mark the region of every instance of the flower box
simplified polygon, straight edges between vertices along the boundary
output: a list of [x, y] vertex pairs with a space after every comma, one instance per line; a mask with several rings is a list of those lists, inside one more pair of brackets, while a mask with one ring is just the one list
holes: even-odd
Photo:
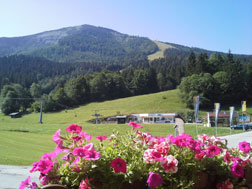
[[214, 136], [200, 135], [195, 139], [189, 135], [185, 134], [176, 137], [169, 135], [166, 137], [156, 137], [148, 133], [141, 132], [142, 125], [132, 122], [129, 123], [133, 130], [122, 135], [115, 131], [109, 137], [105, 136], [98, 136], [95, 140], [100, 141], [95, 144], [90, 142], [92, 136], [83, 131], [81, 126], [73, 124], [66, 128], [67, 136], [61, 136], [61, 130], [58, 130], [53, 136], [53, 140], [56, 144], [55, 152], [45, 153], [38, 162], [34, 162], [31, 172], [38, 171], [41, 173], [40, 178], [41, 182], [40, 185], [31, 182], [29, 177], [21, 183], [20, 188], [49, 188], [54, 186], [46, 186], [54, 183], [55, 189], [61, 185], [67, 188], [75, 189], [106, 188], [119, 188], [123, 189], [130, 188], [191, 188], [197, 189], [202, 188], [215, 188], [219, 189], [226, 188], [230, 189], [252, 184], [252, 170], [251, 165], [252, 161], [250, 144], [244, 141], [240, 143], [238, 148], [229, 149], [226, 144], [226, 140], [218, 138]]

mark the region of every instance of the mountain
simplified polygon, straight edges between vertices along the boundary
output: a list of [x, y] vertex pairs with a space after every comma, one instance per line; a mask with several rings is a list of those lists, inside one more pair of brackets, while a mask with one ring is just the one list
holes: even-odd
[[117, 32], [113, 30], [89, 25], [81, 25], [83, 26], [70, 27], [52, 31], [49, 31], [33, 35], [21, 37], [7, 38], [0, 38], [0, 56], [3, 56], [17, 54], [22, 54], [43, 57], [53, 61], [62, 62], [96, 62], [121, 61], [124, 57], [131, 56], [145, 56], [153, 53], [159, 49], [156, 44], [148, 38], [142, 37], [131, 36]]
[[[80, 25], [82, 26], [69, 27], [51, 31], [48, 31], [28, 36], [8, 38], [4, 37], [0, 38], [0, 56], [5, 56], [17, 54], [21, 54], [42, 57], [55, 62], [63, 62], [74, 63], [79, 62], [114, 63], [122, 65], [123, 64], [128, 64], [135, 61], [137, 56], [138, 60], [146, 61], [147, 59], [151, 60], [177, 55], [188, 56], [192, 51], [196, 54], [203, 53], [210, 55], [213, 53], [225, 54], [222, 52], [217, 52], [193, 47], [189, 47], [181, 45], [165, 42], [153, 41], [145, 37], [132, 36], [115, 31], [110, 29], [88, 25]], [[244, 55], [234, 55], [236, 58], [243, 59], [242, 61], [247, 63], [252, 56]]]

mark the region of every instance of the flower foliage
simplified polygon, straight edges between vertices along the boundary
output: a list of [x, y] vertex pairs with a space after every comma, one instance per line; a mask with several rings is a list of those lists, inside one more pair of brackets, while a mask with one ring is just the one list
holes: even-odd
[[38, 188], [41, 186], [49, 184], [60, 184], [73, 189], [82, 188], [134, 188], [134, 184], [139, 184], [144, 188], [148, 187], [153, 188], [191, 188], [195, 186], [200, 178], [201, 173], [205, 173], [209, 175], [212, 181], [210, 184], [214, 188], [226, 188], [230, 189], [237, 185], [245, 182], [246, 170], [252, 167], [251, 149], [250, 144], [245, 141], [239, 144], [239, 148], [235, 148], [231, 149], [227, 148], [226, 141], [213, 136], [201, 135], [196, 140], [186, 133], [176, 137], [170, 135], [163, 137], [156, 137], [147, 132], [145, 133], [135, 129], [143, 128], [142, 126], [131, 121], [130, 124], [134, 129], [123, 136], [114, 131], [110, 137], [102, 136], [95, 137], [100, 141], [95, 144], [90, 142], [92, 136], [83, 131], [81, 126], [71, 124], [66, 130], [66, 136], [61, 136], [61, 132], [59, 129], [53, 136], [53, 140], [56, 145], [55, 151], [50, 153], [45, 153], [38, 162], [34, 162], [31, 172], [40, 171], [40, 186], [35, 183], [30, 184], [30, 177], [21, 183], [20, 188]]

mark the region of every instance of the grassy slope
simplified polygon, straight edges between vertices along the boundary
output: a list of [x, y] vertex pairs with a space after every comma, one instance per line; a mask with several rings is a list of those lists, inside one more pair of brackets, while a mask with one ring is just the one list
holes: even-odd
[[166, 44], [158, 41], [152, 41], [155, 42], [159, 49], [158, 51], [148, 56], [148, 59], [151, 61], [155, 59], [162, 58], [164, 58], [164, 51], [168, 48], [176, 48], [171, 45]]
[[[0, 113], [0, 164], [27, 165], [31, 165], [32, 161], [37, 161], [43, 153], [53, 151], [55, 146], [52, 140], [52, 136], [57, 129], [61, 129], [63, 134], [66, 127], [71, 123], [75, 123], [83, 126], [83, 129], [88, 133], [93, 135], [93, 141], [96, 142], [95, 136], [104, 135], [109, 136], [113, 130], [118, 130], [121, 134], [131, 129], [127, 124], [118, 125], [116, 124], [103, 124], [95, 125], [86, 122], [93, 118], [94, 110], [99, 110], [99, 113], [104, 116], [115, 115], [119, 110], [121, 114], [139, 113], [164, 112], [178, 112], [187, 109], [183, 103], [182, 104], [177, 96], [177, 90], [171, 90], [154, 94], [144, 95], [103, 102], [89, 104], [75, 109], [53, 113], [43, 113], [43, 124], [39, 124], [39, 114], [35, 113], [23, 116], [22, 118], [12, 119], [8, 116], [4, 116]], [[173, 124], [146, 124], [142, 130], [150, 132], [153, 136], [166, 136], [174, 133]], [[206, 128], [199, 125], [199, 133], [206, 133], [212, 136], [215, 132], [215, 128]], [[186, 125], [185, 131], [189, 134], [195, 136], [195, 125]], [[218, 132], [221, 135], [225, 135], [229, 134], [229, 128], [220, 128]]]

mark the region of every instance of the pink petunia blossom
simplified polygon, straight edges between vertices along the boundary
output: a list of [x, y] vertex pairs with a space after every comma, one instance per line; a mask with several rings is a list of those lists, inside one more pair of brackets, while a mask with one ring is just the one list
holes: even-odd
[[58, 155], [60, 153], [68, 153], [69, 151], [69, 149], [61, 145], [57, 145], [54, 152]]
[[249, 153], [251, 150], [250, 144], [245, 141], [239, 143], [239, 147], [240, 151], [244, 152], [245, 153]]
[[233, 185], [228, 178], [227, 180], [221, 183], [218, 183], [216, 187], [216, 189], [233, 189], [234, 186]]
[[143, 158], [144, 161], [148, 163], [153, 164], [157, 161], [160, 161], [164, 158], [160, 156], [162, 155], [154, 149], [148, 149], [146, 150], [145, 150]]
[[75, 143], [81, 140], [83, 138], [79, 136], [75, 136], [71, 137], [71, 138]]
[[36, 182], [32, 182], [32, 184], [30, 186], [31, 189], [35, 189], [38, 188], [38, 184], [37, 186]]
[[87, 177], [86, 179], [81, 181], [79, 188], [80, 189], [91, 189], [92, 188], [90, 182], [91, 180], [92, 182], [93, 178], [88, 179]]
[[53, 161], [46, 159], [48, 160], [41, 160], [37, 162], [35, 162], [34, 161], [32, 170], [30, 170], [31, 173], [37, 171], [38, 171], [43, 174], [44, 174], [44, 175], [49, 173], [53, 167], [54, 163], [55, 162], [51, 162]]
[[195, 153], [195, 159], [198, 160], [202, 160], [205, 156], [205, 152], [203, 151], [202, 151], [198, 153]]
[[240, 156], [242, 157], [241, 158], [237, 157], [234, 157], [232, 158], [233, 162], [239, 163], [241, 166], [245, 167], [249, 162], [249, 156], [245, 157]]
[[221, 150], [220, 148], [214, 145], [210, 146], [206, 149], [206, 155], [209, 157], [214, 157], [214, 155], [216, 155], [220, 154]]
[[178, 160], [176, 159], [171, 155], [164, 157], [164, 159], [160, 162], [162, 167], [164, 168], [164, 172], [167, 173], [176, 173], [178, 170], [178, 166], [177, 168], [178, 162]]
[[74, 172], [79, 172], [77, 173], [81, 172], [81, 171], [80, 167], [76, 165], [77, 166], [74, 166], [72, 167]]
[[67, 132], [72, 133], [80, 133], [82, 129], [82, 127], [75, 124], [70, 124], [66, 129]]
[[234, 161], [231, 167], [232, 174], [234, 177], [241, 178], [244, 176], [244, 170], [242, 166], [238, 163]]
[[115, 158], [110, 164], [110, 166], [114, 169], [115, 173], [121, 173], [119, 172], [126, 173], [127, 165], [125, 161], [126, 160], [124, 160], [120, 158]]
[[95, 138], [101, 141], [99, 142], [103, 142], [102, 141], [107, 139], [107, 136], [98, 136]]
[[61, 130], [59, 130], [61, 129], [57, 130], [53, 136], [53, 141], [58, 145], [63, 145], [63, 143], [61, 135]]
[[160, 153], [160, 154], [164, 156], [168, 154], [169, 152], [169, 144], [165, 142], [161, 142], [160, 144], [156, 144], [154, 145], [154, 149], [156, 149], [156, 151]]
[[155, 188], [160, 185], [162, 185], [162, 183], [163, 181], [161, 176], [157, 173], [149, 172], [149, 176], [147, 182], [149, 187], [151, 188]]
[[224, 152], [224, 154], [223, 158], [226, 164], [228, 165], [231, 161], [233, 156], [229, 153], [231, 152], [227, 150]]
[[82, 149], [89, 150], [93, 149], [94, 144], [92, 143], [90, 143], [88, 144], [82, 147], [84, 148]]
[[150, 149], [153, 149], [155, 145], [160, 144], [160, 141], [156, 138], [158, 137], [151, 136], [148, 141], [148, 143], [147, 143]]
[[201, 134], [203, 135], [198, 135], [198, 138], [202, 143], [207, 144], [208, 144], [210, 140], [210, 136], [209, 136], [205, 134]]
[[74, 166], [78, 164], [80, 160], [80, 159], [79, 155], [73, 162], [71, 165]]
[[31, 181], [31, 177], [29, 176], [26, 180], [22, 181], [19, 187], [19, 189], [24, 189], [29, 186]]
[[86, 150], [84, 149], [82, 148], [84, 147], [76, 147], [73, 151], [73, 155], [79, 156], [80, 157], [84, 157], [85, 155]]
[[144, 127], [134, 122], [130, 121], [129, 123], [130, 124], [128, 125], [133, 127], [133, 129], [142, 128]]
[[85, 153], [85, 157], [84, 155], [85, 160], [90, 160], [95, 161], [99, 159], [100, 157], [100, 153], [98, 152], [93, 148], [90, 150], [86, 150]]
[[89, 135], [85, 132], [80, 132], [79, 136], [86, 140], [87, 142], [91, 140], [92, 139], [92, 135]]
[[44, 153], [42, 157], [41, 155], [41, 159], [46, 159], [51, 160], [57, 157], [58, 153], [56, 152], [53, 152], [49, 153]]

